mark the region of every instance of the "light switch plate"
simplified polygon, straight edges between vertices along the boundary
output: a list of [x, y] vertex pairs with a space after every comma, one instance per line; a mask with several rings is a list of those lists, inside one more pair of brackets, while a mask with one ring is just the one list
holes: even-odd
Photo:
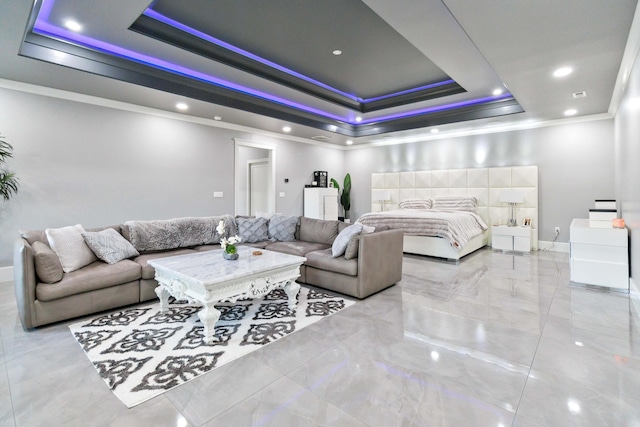
[[215, 193], [214, 191], [213, 197], [216, 198], [222, 198], [223, 196], [223, 192], [220, 192], [216, 191]]
[[280, 198], [284, 198], [285, 196], [285, 192], [280, 192], [279, 195]]

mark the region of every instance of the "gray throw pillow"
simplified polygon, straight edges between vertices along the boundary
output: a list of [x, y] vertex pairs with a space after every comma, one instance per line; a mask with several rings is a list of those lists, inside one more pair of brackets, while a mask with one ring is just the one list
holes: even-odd
[[268, 240], [268, 220], [265, 218], [236, 218], [237, 228], [238, 226], [238, 232], [243, 243], [253, 243]]
[[287, 216], [279, 214], [274, 214], [270, 219], [268, 225], [268, 234], [270, 239], [274, 239], [278, 241], [291, 241], [295, 240], [295, 235], [296, 227], [300, 218], [296, 216]]
[[125, 238], [112, 228], [108, 228], [98, 232], [86, 232], [81, 234], [89, 247], [96, 255], [100, 259], [109, 264], [114, 264], [124, 259], [139, 255], [139, 252]]
[[352, 236], [359, 235], [362, 231], [363, 226], [359, 223], [357, 223], [347, 227], [340, 232], [334, 241], [332, 247], [332, 257], [338, 257], [343, 255]]
[[34, 259], [36, 274], [42, 282], [49, 283], [55, 283], [60, 281], [64, 274], [60, 260], [56, 253], [47, 245], [39, 241], [34, 241], [32, 245], [34, 252]]

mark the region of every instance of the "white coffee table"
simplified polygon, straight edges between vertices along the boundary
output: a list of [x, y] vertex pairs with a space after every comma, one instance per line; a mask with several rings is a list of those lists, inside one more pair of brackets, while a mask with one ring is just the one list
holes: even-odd
[[294, 281], [300, 276], [300, 266], [307, 258], [260, 249], [261, 255], [253, 255], [254, 247], [238, 247], [239, 259], [232, 261], [224, 259], [221, 250], [216, 250], [156, 259], [147, 261], [155, 270], [155, 278], [159, 284], [155, 291], [160, 300], [160, 308], [164, 311], [167, 307], [169, 295], [177, 299], [201, 304], [204, 308], [197, 314], [203, 324], [205, 341], [210, 342], [214, 334], [214, 327], [221, 313], [214, 307], [214, 303], [226, 301], [233, 302], [243, 298], [257, 298], [265, 295], [275, 288], [282, 287], [288, 296], [288, 306], [292, 311], [296, 308], [297, 294], [301, 286]]

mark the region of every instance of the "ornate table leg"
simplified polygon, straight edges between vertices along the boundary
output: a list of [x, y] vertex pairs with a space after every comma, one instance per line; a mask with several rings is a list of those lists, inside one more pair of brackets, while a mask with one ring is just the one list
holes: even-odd
[[297, 295], [300, 289], [300, 285], [294, 281], [289, 281], [285, 286], [284, 284], [284, 289], [288, 297], [288, 305], [289, 309], [293, 311], [296, 309], [297, 301]]
[[220, 311], [215, 308], [213, 303], [204, 303], [204, 308], [198, 312], [198, 316], [202, 323], [204, 328], [203, 334], [204, 338], [203, 338], [206, 343], [210, 343], [212, 340], [215, 333], [215, 325], [221, 315]]
[[160, 311], [163, 312], [166, 310], [168, 303], [169, 293], [165, 287], [160, 284], [155, 288], [155, 292], [158, 297], [160, 301]]

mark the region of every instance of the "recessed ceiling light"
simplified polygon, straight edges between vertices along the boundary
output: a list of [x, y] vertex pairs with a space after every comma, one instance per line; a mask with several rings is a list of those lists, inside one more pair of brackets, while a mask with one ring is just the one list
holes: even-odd
[[572, 116], [577, 114], [577, 110], [575, 109], [569, 109], [564, 112], [565, 117], [566, 116]]
[[220, 116], [214, 116], [214, 120], [219, 121], [223, 120], [222, 119], [222, 117]]
[[493, 91], [493, 95], [496, 96], [501, 95], [503, 92], [503, 90], [499, 88], [498, 88]]
[[348, 145], [352, 145], [353, 143], [353, 141], [351, 140], [347, 140], [346, 143]]
[[435, 128], [433, 130], [432, 128], [430, 132], [434, 134], [439, 132], [439, 129]]
[[187, 104], [185, 103], [179, 102], [181, 103], [177, 103], [176, 106], [177, 109], [183, 111], [187, 110], [189, 108]]
[[333, 55], [338, 56], [342, 54], [342, 51], [340, 50], [336, 50], [338, 49], [334, 50], [333, 53], [332, 51]]
[[553, 72], [553, 76], [556, 77], [564, 77], [572, 73], [573, 71], [574, 70], [570, 67], [562, 67], [557, 69]]
[[78, 23], [78, 22], [74, 20], [69, 19], [64, 22], [64, 26], [68, 29], [75, 32], [79, 32], [82, 31], [82, 25]]
[[287, 126], [285, 126], [282, 128], [283, 132], [288, 133], [291, 131], [291, 127]]

